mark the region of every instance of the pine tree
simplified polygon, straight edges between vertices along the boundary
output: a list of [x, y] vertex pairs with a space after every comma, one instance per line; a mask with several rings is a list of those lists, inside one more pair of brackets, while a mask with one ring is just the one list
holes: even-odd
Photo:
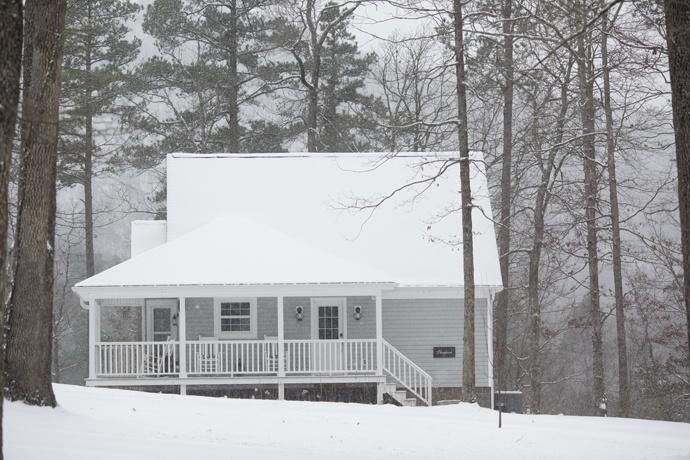
[[140, 106], [129, 111], [128, 122], [152, 141], [141, 142], [139, 146], [129, 151], [128, 161], [139, 167], [145, 167], [158, 163], [162, 154], [178, 151], [197, 152], [241, 152], [258, 145], [275, 150], [282, 150], [274, 135], [272, 142], [264, 143], [255, 130], [265, 129], [275, 135], [279, 130], [270, 122], [257, 122], [244, 116], [243, 108], [254, 104], [275, 89], [271, 84], [279, 75], [281, 63], [279, 58], [265, 59], [276, 46], [272, 41], [272, 31], [277, 28], [278, 19], [270, 17], [266, 11], [268, 4], [260, 0], [241, 2], [234, 0], [215, 1], [205, 0], [157, 0], [147, 8], [144, 20], [144, 30], [155, 38], [158, 55], [143, 63], [137, 70], [137, 89], [142, 98]]
[[360, 2], [346, 7], [330, 2], [320, 7], [315, 0], [293, 5], [292, 14], [302, 19], [290, 28], [299, 39], [291, 43], [290, 50], [297, 65], [290, 73], [298, 79], [305, 97], [300, 97], [296, 104], [287, 104], [290, 113], [303, 112], [301, 119], [291, 127], [295, 135], [306, 134], [306, 146], [308, 151], [353, 151], [370, 148], [367, 132], [374, 127], [373, 116], [383, 108], [375, 98], [363, 95], [364, 79], [377, 57], [372, 53], [361, 57], [353, 35], [348, 31], [349, 21]]
[[[375, 97], [363, 93], [365, 86], [365, 79], [377, 58], [375, 53], [361, 54], [354, 36], [348, 30], [350, 20], [344, 20], [329, 31], [324, 42], [321, 60], [321, 70], [323, 83], [321, 100], [319, 106], [319, 150], [329, 152], [357, 151], [370, 149], [376, 113], [380, 103]], [[321, 17], [320, 26], [322, 31], [340, 15], [340, 8], [327, 9]]]
[[95, 272], [93, 198], [93, 183], [109, 153], [102, 145], [108, 141], [113, 132], [102, 132], [97, 129], [97, 125], [113, 126], [122, 111], [122, 98], [128, 91], [128, 80], [127, 67], [139, 54], [140, 40], [130, 38], [127, 23], [133, 20], [140, 7], [129, 0], [69, 0], [65, 21], [65, 48], [61, 94], [61, 114], [58, 180], [66, 186], [82, 185], [84, 193], [84, 214], [86, 277], [92, 276]]

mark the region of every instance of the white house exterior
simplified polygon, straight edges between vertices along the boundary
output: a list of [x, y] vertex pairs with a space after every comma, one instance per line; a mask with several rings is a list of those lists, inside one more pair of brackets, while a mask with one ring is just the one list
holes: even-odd
[[[76, 285], [74, 289], [89, 312], [89, 386], [178, 386], [183, 394], [190, 388], [276, 386], [278, 398], [285, 398], [286, 387], [293, 390], [323, 384], [376, 386], [378, 403], [386, 393], [407, 404], [457, 398], [461, 390], [463, 311], [461, 231], [457, 153], [349, 154], [252, 154], [210, 155], [172, 154], [167, 157], [167, 221], [139, 221], [132, 223], [131, 258]], [[481, 161], [474, 161], [472, 176], [476, 295], [476, 386], [493, 395], [491, 306], [494, 295], [502, 286], [485, 176]]]

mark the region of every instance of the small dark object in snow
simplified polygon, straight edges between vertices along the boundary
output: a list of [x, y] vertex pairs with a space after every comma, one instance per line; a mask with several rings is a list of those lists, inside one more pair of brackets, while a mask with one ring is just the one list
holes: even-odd
[[386, 404], [393, 404], [393, 405], [401, 407], [402, 405], [401, 403], [394, 398], [389, 394], [388, 393], [384, 393], [383, 398], [383, 403]]

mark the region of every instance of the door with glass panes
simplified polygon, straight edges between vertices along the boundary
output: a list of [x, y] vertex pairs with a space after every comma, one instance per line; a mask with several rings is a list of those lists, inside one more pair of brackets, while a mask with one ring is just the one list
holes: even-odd
[[178, 335], [177, 326], [177, 315], [178, 307], [176, 299], [146, 299], [147, 341], [160, 342], [171, 340], [177, 340]]
[[345, 362], [345, 345], [343, 340], [347, 338], [346, 321], [346, 304], [344, 298], [313, 298], [312, 303], [312, 337], [315, 341], [313, 357], [314, 361], [312, 368], [317, 372], [324, 373], [342, 372], [346, 369]]

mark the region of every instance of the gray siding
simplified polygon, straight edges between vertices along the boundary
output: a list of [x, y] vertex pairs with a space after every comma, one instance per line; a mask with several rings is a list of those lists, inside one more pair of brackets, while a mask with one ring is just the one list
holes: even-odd
[[[346, 310], [347, 330], [348, 338], [353, 339], [359, 339], [376, 338], [376, 326], [375, 299], [372, 297], [348, 297], [346, 303]], [[354, 319], [354, 306], [359, 305], [362, 307], [362, 316], [360, 320]]]
[[277, 318], [277, 298], [273, 297], [268, 298], [257, 298], [257, 339], [262, 340], [267, 336], [272, 337], [277, 337], [278, 333]]
[[[284, 297], [284, 337], [287, 339], [311, 339], [311, 322], [310, 297]], [[296, 320], [295, 308], [299, 305], [303, 306], [304, 310], [304, 318], [300, 321]]]
[[186, 335], [187, 340], [198, 340], [200, 336], [207, 337], [214, 336], [214, 305], [213, 298], [187, 298], [185, 302], [186, 306]]
[[[375, 318], [375, 300], [371, 297], [347, 297], [346, 304], [345, 319], [347, 323], [348, 337], [353, 339], [370, 338], [375, 338], [376, 331]], [[284, 327], [286, 339], [311, 339], [311, 309], [309, 297], [284, 297]], [[186, 298], [187, 340], [198, 340], [200, 336], [209, 337], [214, 335], [214, 305], [213, 298]], [[267, 336], [272, 337], [277, 336], [277, 297], [259, 297], [257, 301], [257, 339], [263, 339]], [[298, 304], [304, 307], [304, 318], [300, 321], [296, 320], [295, 308]], [[355, 320], [353, 316], [355, 305], [362, 305], [362, 316], [361, 320]]]
[[[383, 299], [383, 334], [385, 339], [432, 376], [434, 386], [450, 387], [462, 385], [462, 335], [464, 320], [463, 299], [417, 299], [389, 300]], [[488, 355], [486, 322], [487, 306], [486, 299], [477, 299], [475, 319], [476, 371], [476, 386], [488, 386]], [[456, 346], [456, 358], [433, 358], [433, 346]]]

